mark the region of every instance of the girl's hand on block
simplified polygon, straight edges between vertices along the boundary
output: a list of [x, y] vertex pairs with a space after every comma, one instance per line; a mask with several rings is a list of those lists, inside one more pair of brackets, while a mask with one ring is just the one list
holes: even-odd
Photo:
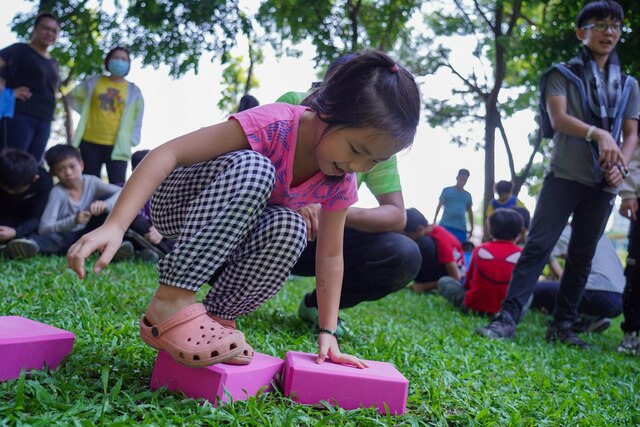
[[67, 253], [67, 259], [69, 267], [82, 279], [86, 276], [85, 261], [93, 252], [98, 251], [102, 254], [94, 266], [93, 271], [98, 273], [107, 266], [122, 243], [123, 232], [115, 227], [103, 226], [83, 236], [71, 247]]
[[338, 344], [336, 337], [326, 333], [320, 333], [318, 336], [319, 353], [315, 363], [322, 364], [328, 356], [332, 362], [340, 364], [351, 365], [361, 369], [369, 367], [365, 361], [362, 361], [356, 357], [351, 355], [341, 353]]

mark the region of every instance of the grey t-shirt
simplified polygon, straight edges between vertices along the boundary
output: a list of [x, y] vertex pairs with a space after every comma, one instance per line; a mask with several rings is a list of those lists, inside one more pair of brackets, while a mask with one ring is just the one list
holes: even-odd
[[86, 224], [77, 224], [75, 221], [76, 214], [80, 211], [84, 211], [89, 210], [91, 204], [97, 200], [104, 200], [107, 205], [107, 212], [111, 211], [120, 192], [121, 187], [103, 182], [101, 179], [92, 175], [82, 175], [83, 192], [81, 198], [76, 202], [72, 201], [67, 190], [59, 183], [54, 186], [50, 192], [48, 201], [40, 221], [39, 230], [39, 234], [61, 233], [80, 230], [84, 228]]
[[[615, 248], [609, 238], [604, 233], [600, 238], [597, 244], [590, 271], [585, 288], [587, 290], [607, 291], [609, 292], [622, 293], [625, 285], [625, 279], [622, 265], [617, 255]], [[552, 257], [566, 256], [572, 230], [568, 224], [563, 231], [551, 254]]]
[[[560, 132], [554, 132], [551, 160], [549, 167], [556, 177], [575, 181], [592, 187], [600, 184], [596, 181], [597, 173], [594, 169], [595, 165], [593, 159], [592, 149], [589, 142], [582, 138], [567, 135]], [[582, 112], [580, 96], [576, 87], [571, 83], [558, 71], [553, 71], [549, 74], [545, 91], [545, 97], [554, 96], [563, 96], [567, 98], [567, 113], [587, 123], [587, 121]], [[637, 120], [640, 109], [640, 93], [637, 82], [635, 81], [624, 114], [624, 118]], [[611, 192], [616, 192], [615, 189], [607, 188]]]

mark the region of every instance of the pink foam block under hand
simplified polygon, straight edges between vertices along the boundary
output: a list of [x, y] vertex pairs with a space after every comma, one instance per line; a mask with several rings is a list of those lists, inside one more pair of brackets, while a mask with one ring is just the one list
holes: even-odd
[[379, 413], [386, 413], [385, 404], [387, 405], [390, 414], [399, 415], [405, 412], [408, 393], [408, 380], [391, 364], [386, 362], [366, 361], [370, 368], [360, 369], [350, 366], [335, 364], [328, 359], [322, 364], [316, 364], [317, 355], [291, 351], [286, 354], [284, 372], [284, 395], [289, 396], [298, 403], [315, 405], [322, 401], [326, 401], [346, 409], [355, 409], [361, 407], [376, 407]]
[[0, 382], [19, 377], [21, 370], [42, 369], [45, 365], [51, 369], [55, 369], [65, 357], [71, 353], [75, 338], [73, 333], [42, 323], [18, 316], [0, 316]]
[[249, 396], [255, 396], [264, 386], [266, 391], [272, 390], [272, 382], [282, 369], [284, 361], [278, 358], [256, 352], [250, 364], [246, 365], [228, 365], [220, 363], [204, 368], [191, 368], [175, 362], [167, 352], [159, 351], [152, 375], [150, 387], [154, 389], [161, 387], [174, 391], [179, 391], [192, 398], [203, 398], [216, 405], [218, 397], [223, 403], [228, 401], [226, 392], [234, 401], [247, 400]]

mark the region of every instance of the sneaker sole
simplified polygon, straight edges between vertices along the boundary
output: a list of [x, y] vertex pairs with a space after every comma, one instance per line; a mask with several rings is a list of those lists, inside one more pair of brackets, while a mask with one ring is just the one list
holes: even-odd
[[498, 340], [505, 339], [510, 339], [514, 338], [515, 334], [514, 335], [506, 336], [501, 336], [490, 330], [488, 330], [484, 328], [479, 328], [475, 330], [476, 334], [484, 337], [490, 339]]
[[126, 230], [125, 237], [141, 246], [142, 248], [147, 249], [155, 253], [159, 258], [163, 258], [165, 254], [161, 251], [154, 245], [147, 241], [144, 237], [137, 233], [131, 230]]
[[133, 245], [129, 242], [123, 242], [123, 244], [114, 255], [112, 262], [119, 262], [123, 261], [130, 260], [134, 257], [134, 250]]
[[591, 324], [586, 330], [586, 332], [597, 333], [603, 332], [604, 331], [610, 327], [611, 323], [612, 322], [608, 319], [601, 319]]
[[26, 259], [31, 258], [35, 256], [39, 253], [39, 249], [33, 244], [25, 242], [14, 241], [9, 244], [6, 251], [9, 256], [16, 259]]

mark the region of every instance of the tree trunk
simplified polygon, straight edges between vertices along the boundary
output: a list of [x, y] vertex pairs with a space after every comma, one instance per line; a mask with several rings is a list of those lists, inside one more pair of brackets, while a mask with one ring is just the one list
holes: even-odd
[[485, 215], [489, 202], [494, 196], [495, 168], [495, 131], [498, 125], [498, 113], [495, 102], [495, 101], [486, 105], [487, 111], [485, 121], [485, 160], [484, 164], [485, 170], [485, 175], [484, 194], [482, 206], [482, 211], [483, 225], [486, 219]]
[[70, 104], [64, 96], [61, 100], [62, 100], [64, 112], [64, 125], [66, 137], [66, 142], [68, 145], [72, 145], [74, 137], [74, 124], [72, 114], [72, 109]]

